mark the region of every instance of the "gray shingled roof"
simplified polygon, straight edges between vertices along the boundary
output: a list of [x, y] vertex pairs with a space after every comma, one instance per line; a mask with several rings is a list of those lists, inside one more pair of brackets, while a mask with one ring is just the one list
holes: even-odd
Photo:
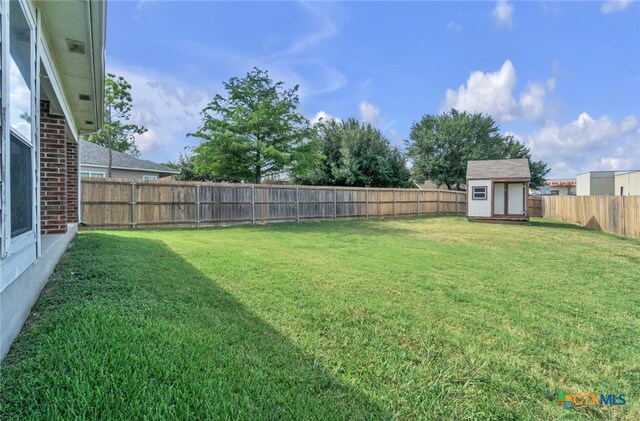
[[[121, 169], [129, 169], [145, 171], [153, 171], [161, 173], [167, 173], [176, 174], [180, 172], [174, 169], [148, 160], [138, 159], [124, 153], [113, 151], [112, 156], [112, 168]], [[81, 165], [108, 166], [108, 148], [94, 143], [82, 140], [80, 147], [80, 161]]]
[[527, 159], [504, 159], [502, 160], [488, 160], [468, 161], [467, 170], [467, 179], [492, 179], [515, 178], [526, 178], [530, 179], [531, 176]]

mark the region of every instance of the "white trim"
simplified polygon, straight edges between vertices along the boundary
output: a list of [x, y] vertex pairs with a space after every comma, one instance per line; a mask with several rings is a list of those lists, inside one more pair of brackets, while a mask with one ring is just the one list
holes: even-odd
[[[41, 36], [39, 40], [39, 46], [40, 58], [47, 73], [47, 75], [64, 114], [67, 124], [75, 142], [79, 144], [78, 130], [69, 106], [69, 103], [65, 94], [61, 87], [59, 75], [57, 71], [57, 66], [53, 65], [52, 55], [51, 55], [46, 36]], [[47, 33], [45, 24], [41, 23], [42, 35]]]
[[40, 71], [40, 64], [41, 60], [40, 55], [41, 48], [39, 48], [40, 44], [39, 39], [42, 32], [41, 27], [41, 14], [36, 12], [36, 26], [35, 30], [37, 43], [35, 45], [35, 90], [34, 101], [35, 105], [34, 118], [35, 139], [34, 143], [35, 153], [35, 172], [34, 176], [35, 186], [34, 211], [34, 234], [36, 241], [36, 260], [42, 255], [41, 245], [41, 184], [40, 139], [41, 135], [40, 128], [40, 100], [41, 96]]
[[[472, 189], [472, 195], [471, 193], [472, 200], [487, 200], [487, 186], [473, 186]], [[482, 190], [482, 192], [478, 191], [482, 196], [483, 197], [476, 197], [476, 190]]]
[[[80, 171], [79, 174], [80, 174], [80, 178], [84, 178], [83, 177], [83, 174], [87, 174], [87, 177], [84, 177], [85, 178], [106, 178], [106, 174], [105, 172], [97, 171]], [[95, 174], [99, 174], [101, 176], [99, 177], [94, 177]]]
[[37, 201], [39, 197], [39, 190], [38, 185], [39, 171], [37, 167], [39, 160], [35, 157], [39, 154], [38, 141], [39, 130], [36, 126], [38, 122], [36, 116], [39, 112], [39, 74], [37, 70], [38, 55], [36, 47], [38, 35], [36, 21], [32, 15], [34, 11], [23, 0], [19, 0], [17, 4], [21, 9], [25, 19], [30, 28], [30, 64], [31, 70], [29, 84], [31, 98], [31, 138], [27, 142], [17, 131], [12, 134], [30, 148], [32, 170], [31, 175], [32, 213], [31, 230], [12, 238], [11, 233], [11, 193], [10, 148], [12, 131], [10, 125], [10, 118], [7, 118], [9, 108], [8, 103], [10, 94], [9, 77], [6, 68], [10, 59], [10, 38], [9, 31], [11, 23], [10, 8], [4, 9], [2, 15], [3, 40], [2, 47], [2, 62], [4, 66], [2, 74], [2, 103], [3, 107], [2, 136], [3, 145], [2, 156], [3, 171], [2, 184], [2, 220], [5, 222], [2, 227], [2, 239], [3, 246], [1, 258], [9, 260], [12, 255], [18, 253], [33, 244], [37, 247], [39, 220], [39, 207]]
[[3, 9], [1, 16], [1, 29], [2, 33], [1, 38], [0, 68], [2, 76], [1, 81], [1, 89], [0, 93], [1, 99], [0, 136], [1, 157], [0, 168], [0, 180], [1, 182], [0, 199], [0, 260], [5, 259], [8, 255], [8, 244], [10, 237], [10, 220], [6, 209], [10, 208], [9, 197], [9, 158], [10, 151], [7, 132], [6, 128], [8, 120], [7, 116], [8, 104], [8, 82], [7, 73], [4, 68], [9, 61], [9, 22], [8, 3], [2, 2]]
[[158, 179], [158, 176], [154, 175], [143, 175], [143, 181], [153, 181]]

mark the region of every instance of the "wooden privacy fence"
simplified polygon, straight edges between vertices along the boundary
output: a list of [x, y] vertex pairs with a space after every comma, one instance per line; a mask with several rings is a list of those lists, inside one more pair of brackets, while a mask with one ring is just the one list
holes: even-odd
[[333, 219], [394, 217], [428, 215], [466, 215], [466, 192], [435, 190], [330, 187], [201, 183], [187, 182], [139, 182], [98, 179], [83, 179], [81, 193], [81, 219], [90, 228], [119, 228], [149, 226], [194, 226], [224, 224], [257, 223]]
[[530, 217], [543, 217], [543, 201], [541, 196], [529, 196], [528, 203], [528, 212]]
[[544, 217], [568, 222], [633, 238], [640, 238], [640, 196], [544, 196], [543, 201]]

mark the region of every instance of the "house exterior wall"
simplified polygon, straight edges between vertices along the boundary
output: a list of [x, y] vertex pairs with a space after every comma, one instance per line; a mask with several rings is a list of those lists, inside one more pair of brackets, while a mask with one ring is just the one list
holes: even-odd
[[66, 204], [67, 216], [66, 221], [69, 223], [75, 223], [79, 221], [79, 215], [78, 211], [79, 205], [79, 175], [78, 171], [79, 167], [78, 158], [78, 143], [68, 139], [66, 146], [67, 181], [66, 190], [67, 188]]
[[[139, 180], [143, 180], [144, 176], [154, 176], [159, 179], [160, 175], [158, 172], [137, 170], [130, 170], [118, 169], [112, 168], [112, 178], [125, 179]], [[102, 173], [106, 176], [107, 172], [107, 168], [88, 165], [81, 165], [81, 173], [85, 172], [98, 173]]]
[[57, 234], [66, 232], [67, 226], [67, 147], [66, 122], [64, 117], [50, 114], [50, 103], [46, 101], [40, 101], [40, 128], [41, 136], [40, 140], [41, 182], [41, 234]]
[[545, 186], [543, 190], [543, 195], [556, 195], [560, 196], [571, 195], [576, 195], [576, 186]]
[[614, 181], [615, 185], [614, 192], [615, 195], [621, 195], [621, 188], [622, 190], [622, 195], [640, 195], [640, 171], [633, 171], [635, 172], [630, 172], [616, 175]]
[[[468, 204], [467, 217], [492, 217], [492, 205], [493, 201], [492, 194], [492, 184], [491, 180], [469, 180], [467, 184], [468, 194]], [[483, 200], [473, 200], [473, 187], [482, 186], [487, 187], [487, 198]]]

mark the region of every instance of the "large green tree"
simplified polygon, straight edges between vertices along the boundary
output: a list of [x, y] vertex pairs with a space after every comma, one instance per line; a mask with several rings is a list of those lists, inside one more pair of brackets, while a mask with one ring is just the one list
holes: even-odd
[[213, 178], [207, 173], [201, 172], [196, 170], [193, 157], [192, 155], [184, 154], [180, 153], [176, 161], [170, 161], [162, 164], [179, 171], [179, 174], [175, 175], [175, 180], [180, 181], [221, 181], [218, 179]]
[[96, 143], [109, 148], [109, 157], [108, 172], [107, 176], [111, 177], [112, 156], [111, 150], [122, 152], [137, 157], [140, 153], [135, 143], [135, 137], [146, 132], [146, 128], [140, 125], [133, 124], [130, 120], [132, 108], [132, 104], [131, 85], [122, 77], [108, 72], [105, 81], [104, 124], [100, 131], [85, 138], [89, 141]]
[[410, 187], [410, 175], [404, 156], [398, 148], [392, 146], [387, 138], [377, 129], [367, 123], [361, 123], [354, 119], [350, 119], [344, 122], [334, 120], [324, 121], [318, 125], [319, 135], [322, 142], [325, 159], [313, 169], [296, 177], [296, 181], [305, 184], [319, 185], [389, 187]]
[[417, 182], [429, 180], [439, 185], [445, 185], [449, 188], [461, 189], [466, 181], [466, 173], [467, 161], [472, 160], [522, 158], [528, 159], [532, 177], [531, 182], [532, 189], [541, 187], [549, 170], [547, 164], [542, 161], [533, 161], [529, 150], [522, 142], [510, 135], [501, 135], [499, 127], [490, 115], [461, 112], [453, 109], [439, 115], [426, 115], [418, 122], [413, 124], [406, 144], [408, 156], [412, 159], [412, 175]]
[[320, 160], [319, 143], [315, 129], [304, 116], [297, 111], [299, 105], [298, 86], [286, 90], [283, 82], [274, 83], [266, 71], [255, 68], [243, 78], [234, 77], [223, 84], [227, 95], [216, 95], [203, 111], [203, 125], [195, 132], [188, 135], [201, 139], [201, 143], [193, 149], [195, 168], [198, 172], [208, 173], [212, 178], [235, 182], [247, 182], [260, 183], [264, 177], [277, 177], [287, 174], [297, 174], [315, 165]]

